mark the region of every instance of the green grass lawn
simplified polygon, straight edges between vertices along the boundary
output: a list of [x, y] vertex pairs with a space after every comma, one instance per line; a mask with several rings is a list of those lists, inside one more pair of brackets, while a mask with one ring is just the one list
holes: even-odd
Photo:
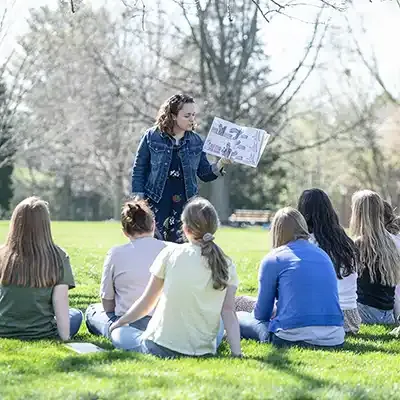
[[[343, 351], [323, 351], [292, 349], [288, 350], [278, 350], [269, 345], [242, 340], [246, 360], [230, 359], [227, 343], [223, 343], [218, 357], [206, 359], [160, 360], [150, 356], [113, 351], [87, 355], [78, 355], [55, 341], [24, 342], [0, 339], [0, 399], [237, 399], [400, 399], [400, 341], [388, 335], [389, 329], [381, 326], [362, 327], [359, 337], [348, 339]], [[104, 256], [111, 246], [125, 241], [117, 223], [67, 223], [53, 223], [53, 232], [56, 242], [69, 252], [78, 287], [70, 292], [71, 306], [83, 309], [90, 303], [98, 301], [98, 290]], [[216, 240], [236, 263], [241, 283], [239, 289], [240, 293], [255, 294], [257, 285], [257, 270], [259, 262], [271, 244], [266, 231], [254, 229], [244, 230], [222, 229]], [[88, 341], [112, 350], [106, 340], [89, 335], [84, 325], [75, 340]], [[5, 238], [8, 225], [4, 221], [0, 225], [0, 237]]]

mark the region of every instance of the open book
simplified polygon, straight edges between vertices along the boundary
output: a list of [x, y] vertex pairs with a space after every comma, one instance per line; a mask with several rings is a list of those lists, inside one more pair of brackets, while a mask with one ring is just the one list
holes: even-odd
[[89, 353], [102, 352], [106, 351], [106, 350], [95, 345], [91, 343], [81, 342], [73, 342], [65, 344], [65, 346], [73, 350], [78, 353], [84, 354]]
[[263, 152], [270, 136], [266, 131], [254, 128], [247, 127], [243, 127], [217, 117], [215, 117], [212, 124], [208, 135], [204, 144], [203, 151], [209, 154], [229, 159], [235, 162], [254, 167], [257, 167]]

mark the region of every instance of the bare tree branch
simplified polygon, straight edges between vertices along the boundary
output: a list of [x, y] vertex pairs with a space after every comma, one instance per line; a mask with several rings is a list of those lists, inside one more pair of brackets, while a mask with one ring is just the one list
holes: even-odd
[[[373, 77], [393, 104], [400, 105], [400, 101], [393, 95], [384, 82], [381, 75], [379, 71], [378, 62], [375, 53], [372, 49], [372, 63], [369, 62], [365, 56], [357, 39], [352, 29], [351, 30], [351, 25], [346, 18], [348, 25], [349, 29], [349, 33], [351, 34], [355, 48], [356, 52], [360, 58], [365, 67], [367, 68], [371, 75]], [[363, 28], [364, 34], [365, 32], [365, 28]]]

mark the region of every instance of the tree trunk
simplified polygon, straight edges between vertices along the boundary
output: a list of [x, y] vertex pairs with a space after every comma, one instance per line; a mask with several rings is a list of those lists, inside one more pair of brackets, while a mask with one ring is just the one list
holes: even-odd
[[66, 174], [63, 178], [63, 185], [60, 189], [57, 197], [58, 197], [57, 201], [59, 206], [59, 214], [58, 216], [60, 220], [72, 220], [72, 205], [73, 201], [72, 184], [72, 177]]
[[121, 215], [121, 210], [123, 195], [123, 190], [122, 179], [118, 176], [115, 181], [114, 185], [113, 186], [113, 217], [115, 220], [119, 220]]
[[211, 183], [211, 190], [210, 199], [209, 199], [216, 209], [218, 213], [221, 223], [227, 223], [229, 217], [231, 213], [230, 204], [229, 181], [229, 170], [224, 177], [220, 177], [216, 180]]

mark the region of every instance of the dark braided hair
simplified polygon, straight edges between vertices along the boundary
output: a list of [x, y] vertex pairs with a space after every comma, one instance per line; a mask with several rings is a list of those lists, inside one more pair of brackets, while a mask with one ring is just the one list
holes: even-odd
[[298, 202], [298, 209], [304, 217], [308, 226], [309, 232], [313, 234], [320, 248], [324, 250], [330, 257], [334, 265], [338, 280], [346, 277], [355, 272], [357, 268], [357, 252], [355, 244], [346, 233], [340, 224], [339, 219], [327, 194], [320, 189], [315, 188], [313, 189], [305, 190], [301, 195]]

